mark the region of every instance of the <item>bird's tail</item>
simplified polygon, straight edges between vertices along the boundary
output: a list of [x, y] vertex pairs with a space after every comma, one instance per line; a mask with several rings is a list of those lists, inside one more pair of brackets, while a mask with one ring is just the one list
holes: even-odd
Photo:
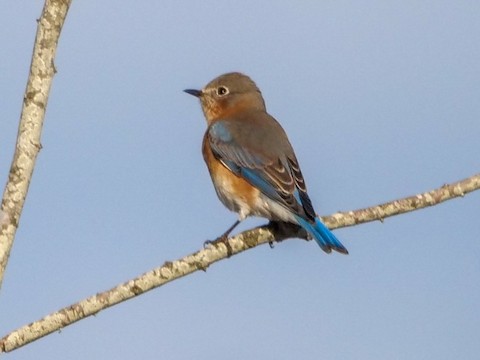
[[331, 253], [332, 249], [336, 251], [343, 254], [348, 254], [348, 250], [344, 247], [332, 232], [322, 223], [320, 219], [316, 218], [313, 224], [306, 220], [300, 217], [297, 217], [297, 220], [300, 226], [301, 226], [314, 237], [315, 240], [322, 249], [324, 251], [327, 253]]

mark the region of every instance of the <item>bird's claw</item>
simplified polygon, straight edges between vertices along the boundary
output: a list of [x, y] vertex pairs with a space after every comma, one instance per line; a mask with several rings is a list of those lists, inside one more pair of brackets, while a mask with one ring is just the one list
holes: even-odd
[[208, 247], [210, 245], [215, 245], [220, 242], [226, 243], [227, 239], [228, 240], [226, 236], [222, 235], [214, 240], [206, 240], [203, 245], [204, 245], [204, 248]]
[[204, 248], [206, 248], [209, 246], [214, 246], [220, 243], [222, 243], [226, 246], [227, 252], [227, 257], [229, 257], [233, 254], [233, 250], [229, 242], [228, 243], [228, 238], [226, 235], [222, 235], [214, 240], [206, 240], [204, 243]]
[[215, 240], [206, 240], [205, 242], [204, 240], [203, 247], [206, 248], [209, 246], [214, 244]]

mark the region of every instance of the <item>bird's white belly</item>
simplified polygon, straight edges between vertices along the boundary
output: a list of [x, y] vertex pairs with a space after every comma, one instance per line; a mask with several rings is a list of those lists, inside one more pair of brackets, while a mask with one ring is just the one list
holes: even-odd
[[238, 213], [240, 221], [244, 219], [248, 216], [252, 215], [253, 210], [248, 203], [247, 198], [238, 193], [235, 188], [233, 182], [229, 178], [221, 177], [222, 178], [216, 177], [213, 180], [214, 185], [217, 195], [223, 204], [230, 210]]

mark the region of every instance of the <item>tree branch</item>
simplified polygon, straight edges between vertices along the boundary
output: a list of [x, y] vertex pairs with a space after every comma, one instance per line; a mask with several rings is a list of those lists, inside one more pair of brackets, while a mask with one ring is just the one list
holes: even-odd
[[6, 267], [31, 179], [37, 155], [41, 148], [40, 140], [44, 117], [51, 85], [55, 73], [54, 60], [59, 37], [71, 0], [47, 0], [43, 9], [42, 15], [38, 21], [38, 26], [27, 85], [24, 98], [17, 138], [16, 148], [10, 170], [9, 178], [4, 191], [0, 213], [0, 288], [2, 284]]
[[354, 225], [378, 220], [383, 221], [385, 218], [421, 209], [439, 204], [445, 201], [453, 199], [457, 197], [461, 197], [480, 188], [480, 173], [451, 184], [446, 184], [439, 188], [431, 191], [396, 200], [371, 207], [354, 211], [345, 212], [341, 212], [334, 214], [328, 219], [327, 224], [331, 229], [342, 227], [346, 227]]
[[[294, 225], [283, 223], [270, 223], [270, 224], [246, 231], [230, 239], [225, 243], [217, 241], [210, 246], [185, 257], [172, 262], [166, 262], [161, 266], [106, 291], [87, 298], [79, 302], [64, 308], [28, 325], [23, 326], [0, 339], [0, 352], [6, 352], [11, 351], [67, 326], [82, 319], [95, 314], [102, 310], [127, 300], [170, 282], [200, 270], [205, 271], [211, 264], [263, 244], [295, 237], [306, 238], [305, 231]], [[428, 192], [363, 209], [353, 211], [337, 213], [322, 219], [332, 229], [354, 225], [377, 220], [383, 221], [386, 217], [397, 215], [435, 205], [448, 200], [463, 196], [470, 192], [480, 189], [480, 173], [471, 177]]]

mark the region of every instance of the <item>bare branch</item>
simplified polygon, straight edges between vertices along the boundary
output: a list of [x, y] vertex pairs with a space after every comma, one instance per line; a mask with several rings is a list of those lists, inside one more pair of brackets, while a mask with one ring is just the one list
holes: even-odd
[[16, 148], [9, 174], [9, 178], [4, 191], [0, 213], [0, 288], [3, 281], [4, 274], [25, 200], [32, 175], [37, 155], [41, 148], [40, 140], [44, 117], [51, 85], [55, 73], [54, 60], [59, 37], [71, 0], [47, 0], [39, 20], [28, 81], [24, 97], [23, 105], [17, 138]]
[[354, 211], [344, 212], [340, 212], [332, 215], [329, 219], [325, 219], [328, 226], [332, 229], [351, 226], [358, 224], [379, 220], [383, 221], [385, 218], [417, 210], [436, 205], [448, 200], [458, 197], [462, 197], [467, 194], [480, 188], [480, 174], [477, 174], [463, 180], [450, 184], [446, 184], [440, 188], [431, 191], [378, 205], [371, 207]]
[[[226, 243], [216, 242], [206, 248], [173, 262], [169, 262], [142, 275], [117, 286], [105, 292], [99, 293], [49, 315], [37, 321], [20, 328], [0, 339], [0, 352], [9, 352], [31, 342], [109, 307], [134, 297], [199, 270], [205, 271], [211, 264], [262, 244], [294, 237], [306, 238], [306, 233], [298, 227], [290, 224], [280, 223], [270, 223], [270, 224], [246, 231], [230, 239]], [[393, 201], [376, 206], [359, 210], [335, 214], [331, 216], [323, 218], [327, 225], [333, 229], [373, 221], [439, 204], [447, 200], [462, 196], [470, 192], [480, 189], [480, 173], [471, 177], [425, 193]]]

